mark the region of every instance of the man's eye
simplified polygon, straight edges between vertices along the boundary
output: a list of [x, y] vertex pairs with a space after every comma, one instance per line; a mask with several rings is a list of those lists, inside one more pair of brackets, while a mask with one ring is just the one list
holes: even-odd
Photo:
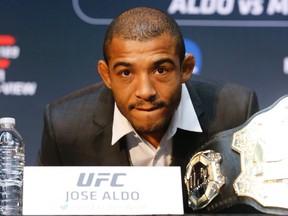
[[132, 75], [130, 74], [132, 73], [128, 70], [125, 70], [121, 72], [121, 75], [125, 77]]
[[166, 70], [165, 69], [160, 67], [161, 68], [157, 68], [156, 71], [157, 73], [161, 74], [166, 72]]

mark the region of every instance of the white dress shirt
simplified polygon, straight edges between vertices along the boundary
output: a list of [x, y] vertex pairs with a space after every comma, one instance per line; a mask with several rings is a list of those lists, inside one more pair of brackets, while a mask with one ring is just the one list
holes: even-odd
[[156, 148], [146, 140], [138, 135], [128, 120], [121, 114], [115, 103], [113, 126], [112, 129], [112, 145], [114, 145], [118, 140], [124, 136], [127, 138], [127, 143], [129, 151], [131, 163], [135, 166], [168, 166], [171, 164], [173, 136], [174, 136], [178, 128], [189, 131], [198, 132], [203, 132], [200, 125], [194, 108], [186, 86], [185, 84], [182, 84], [182, 91], [180, 103], [176, 111], [173, 116], [169, 126], [166, 132], [162, 138], [158, 147]]

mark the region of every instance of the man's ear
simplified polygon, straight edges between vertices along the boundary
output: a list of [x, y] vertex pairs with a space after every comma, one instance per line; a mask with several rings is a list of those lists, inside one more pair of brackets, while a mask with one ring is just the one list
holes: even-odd
[[111, 83], [109, 71], [108, 66], [104, 60], [99, 60], [98, 63], [98, 71], [100, 75], [102, 78], [102, 79], [107, 87], [110, 89], [111, 89]]
[[186, 54], [184, 59], [182, 63], [181, 69], [182, 75], [182, 81], [183, 83], [189, 80], [192, 75], [193, 70], [195, 66], [196, 62], [195, 58], [193, 54]]

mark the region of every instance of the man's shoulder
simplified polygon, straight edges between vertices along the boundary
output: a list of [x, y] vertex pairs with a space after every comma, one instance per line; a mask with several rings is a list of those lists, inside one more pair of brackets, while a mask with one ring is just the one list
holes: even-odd
[[77, 105], [88, 105], [92, 103], [97, 103], [97, 101], [103, 99], [107, 99], [107, 98], [111, 93], [109, 89], [107, 89], [103, 82], [99, 82], [74, 91], [51, 102], [49, 105], [50, 108], [54, 108], [64, 106], [66, 107], [73, 104], [74, 106]]
[[194, 75], [186, 85], [190, 91], [190, 93], [194, 91], [195, 93], [196, 91], [198, 95], [201, 99], [203, 97], [208, 99], [209, 98], [213, 98], [217, 97], [219, 100], [223, 99], [227, 100], [228, 99], [236, 99], [243, 100], [247, 99], [247, 100], [253, 95], [257, 96], [256, 95], [254, 90], [247, 87], [243, 85], [233, 82], [228, 81], [224, 81], [219, 79], [212, 78], [199, 75]]
[[53, 121], [54, 127], [65, 128], [68, 130], [75, 130], [75, 122], [77, 122], [77, 128], [85, 127], [90, 122], [94, 119], [96, 119], [99, 125], [104, 125], [111, 121], [114, 106], [114, 102], [111, 91], [101, 82], [86, 87], [73, 92], [54, 101], [48, 104], [45, 109], [45, 116], [51, 123]]
[[246, 121], [249, 117], [259, 110], [258, 100], [255, 91], [239, 84], [201, 76], [195, 75], [191, 79], [187, 84], [188, 90], [192, 99], [193, 104], [196, 109], [196, 112], [199, 114], [201, 110], [206, 113], [211, 122], [209, 124], [211, 129], [211, 133], [229, 129], [237, 126], [241, 124]]
[[254, 91], [247, 87], [234, 82], [226, 81], [219, 79], [214, 78], [201, 75], [193, 75], [189, 82], [191, 84], [195, 87], [198, 88], [202, 88], [208, 90], [218, 90], [220, 89], [227, 90], [225, 89], [230, 90], [236, 89], [242, 91]]

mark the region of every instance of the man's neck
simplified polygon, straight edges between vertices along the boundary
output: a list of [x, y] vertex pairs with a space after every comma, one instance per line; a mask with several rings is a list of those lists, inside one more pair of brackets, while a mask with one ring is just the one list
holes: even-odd
[[161, 132], [157, 133], [149, 134], [138, 133], [140, 136], [146, 140], [157, 149], [159, 147], [161, 140], [164, 135], [165, 132]]

